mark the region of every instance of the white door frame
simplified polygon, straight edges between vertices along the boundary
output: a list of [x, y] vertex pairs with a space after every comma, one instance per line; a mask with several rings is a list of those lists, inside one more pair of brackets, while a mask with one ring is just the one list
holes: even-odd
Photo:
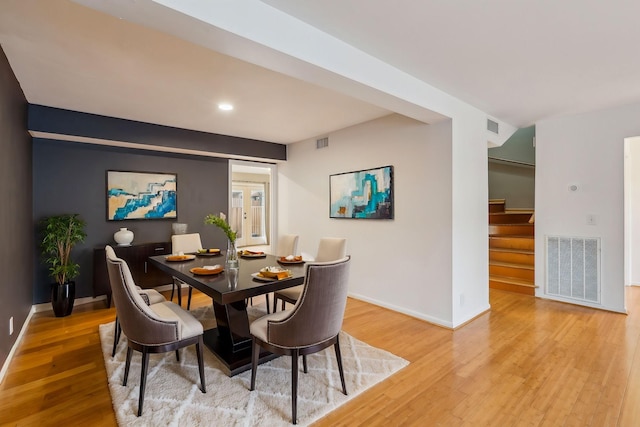
[[227, 212], [230, 212], [232, 201], [233, 171], [265, 174], [267, 172], [270, 176], [270, 190], [268, 193], [268, 202], [269, 217], [268, 231], [269, 229], [268, 241], [270, 245], [274, 245], [273, 241], [278, 237], [277, 222], [277, 191], [278, 187], [277, 182], [277, 164], [266, 163], [238, 160], [229, 160], [228, 177], [228, 203]]

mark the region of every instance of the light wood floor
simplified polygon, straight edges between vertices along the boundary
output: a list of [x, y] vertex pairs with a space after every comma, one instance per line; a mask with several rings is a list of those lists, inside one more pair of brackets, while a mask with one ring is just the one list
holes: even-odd
[[[640, 288], [627, 289], [629, 316], [549, 301], [491, 289], [492, 310], [459, 330], [452, 331], [353, 299], [349, 300], [343, 330], [372, 345], [386, 349], [410, 361], [409, 366], [322, 419], [316, 425], [328, 426], [640, 426]], [[113, 413], [98, 336], [98, 325], [114, 320], [115, 311], [99, 303], [77, 307], [69, 318], [55, 318], [51, 313], [40, 313], [33, 318], [0, 388], [0, 425], [117, 425]], [[210, 299], [194, 292], [194, 306], [208, 304]]]

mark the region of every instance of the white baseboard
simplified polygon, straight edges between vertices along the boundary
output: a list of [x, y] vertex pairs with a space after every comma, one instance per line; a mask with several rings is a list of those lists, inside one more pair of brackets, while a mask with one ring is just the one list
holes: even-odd
[[35, 306], [32, 307], [20, 330], [20, 332], [5, 361], [0, 372], [0, 384], [1, 384], [8, 369], [16, 350], [22, 339], [24, 335], [32, 317], [35, 312]]
[[353, 298], [397, 312], [422, 320], [426, 321], [435, 325], [449, 329], [454, 329], [452, 322], [441, 319], [431, 316], [426, 316], [422, 313], [419, 313], [411, 310], [407, 310], [406, 308], [394, 305], [381, 301], [370, 298], [359, 294], [349, 293], [349, 297]]

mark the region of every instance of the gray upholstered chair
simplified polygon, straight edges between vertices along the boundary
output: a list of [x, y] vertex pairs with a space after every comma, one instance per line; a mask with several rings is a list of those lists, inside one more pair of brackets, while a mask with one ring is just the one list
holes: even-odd
[[299, 356], [303, 356], [303, 370], [308, 373], [306, 355], [320, 351], [329, 346], [334, 345], [343, 393], [347, 395], [339, 343], [339, 334], [342, 324], [347, 298], [350, 257], [346, 257], [336, 261], [321, 263], [311, 263], [306, 266], [305, 283], [302, 293], [293, 308], [264, 316], [251, 323], [250, 330], [252, 337], [252, 359], [251, 390], [255, 389], [257, 366], [261, 347], [275, 354], [288, 355], [292, 356], [292, 423], [297, 424], [297, 404], [298, 362]]
[[[148, 305], [160, 303], [166, 301], [163, 295], [157, 291], [153, 289], [143, 289], [136, 285], [136, 289], [143, 299], [146, 304]], [[114, 330], [114, 338], [112, 352], [112, 357], [114, 357], [116, 352], [117, 347], [121, 334], [121, 329], [120, 325], [119, 320], [116, 312], [116, 316]]]
[[142, 414], [148, 364], [149, 354], [175, 351], [179, 361], [179, 349], [191, 345], [195, 344], [199, 368], [201, 391], [206, 393], [202, 347], [203, 343], [203, 325], [189, 313], [176, 304], [167, 301], [155, 304], [147, 305], [143, 298], [137, 290], [126, 262], [118, 258], [110, 246], [106, 246], [106, 258], [109, 277], [113, 295], [122, 329], [127, 338], [128, 346], [123, 383], [126, 387], [133, 349], [139, 351], [142, 355], [138, 416]]
[[[318, 248], [317, 254], [314, 260], [316, 262], [325, 262], [340, 259], [346, 256], [346, 238], [341, 238], [327, 237], [321, 239]], [[286, 303], [295, 304], [302, 291], [303, 285], [302, 285], [274, 292], [274, 297], [273, 312], [275, 313], [277, 309], [277, 301], [282, 300], [282, 308], [284, 311]]]
[[[202, 249], [201, 239], [199, 233], [192, 233], [188, 234], [171, 235], [172, 247], [172, 253], [176, 254], [181, 253], [195, 253], [200, 249]], [[178, 305], [182, 305], [181, 289], [184, 282], [174, 276], [170, 300], [173, 300], [174, 292], [177, 288]], [[188, 293], [187, 310], [190, 309], [193, 288], [187, 285], [188, 287]]]

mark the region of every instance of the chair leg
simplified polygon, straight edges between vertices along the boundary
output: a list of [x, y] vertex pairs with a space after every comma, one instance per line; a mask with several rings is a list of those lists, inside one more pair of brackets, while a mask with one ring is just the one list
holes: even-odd
[[148, 366], [149, 354], [146, 348], [143, 348], [142, 355], [142, 362], [140, 382], [139, 403], [138, 413], [137, 415], [138, 417], [142, 415], [143, 406], [145, 390], [146, 385], [146, 381]]
[[303, 371], [305, 374], [308, 373], [307, 358], [307, 356], [305, 355], [302, 356], [303, 360]]
[[206, 393], [206, 386], [204, 370], [203, 355], [203, 339], [202, 334], [199, 338], [198, 343], [196, 343], [196, 350], [198, 362], [202, 393]]
[[299, 349], [293, 349], [292, 352], [292, 423], [297, 425], [297, 398], [298, 376], [298, 367]]
[[190, 310], [191, 301], [192, 297], [193, 288], [190, 286], [189, 285], [188, 295], [187, 310]]
[[180, 360], [179, 349], [176, 349], [175, 351], [176, 357], [176, 361], [179, 362], [180, 362]]
[[111, 356], [114, 357], [116, 352], [117, 345], [119, 341], [121, 332], [121, 329], [118, 317], [116, 316], [114, 330], [114, 338], [112, 352]]
[[342, 384], [343, 394], [347, 395], [348, 393], [347, 392], [345, 380], [341, 355], [339, 343], [339, 337], [336, 337], [336, 342], [334, 345], [335, 352], [339, 371], [341, 382]]
[[257, 371], [258, 362], [260, 350], [260, 346], [259, 346], [256, 341], [253, 337], [252, 344], [252, 365], [251, 380], [250, 389], [252, 392], [255, 388], [255, 383]]
[[127, 350], [126, 360], [125, 367], [123, 382], [122, 386], [126, 386], [127, 384], [129, 371], [132, 354], [133, 351], [132, 348], [128, 347]]

